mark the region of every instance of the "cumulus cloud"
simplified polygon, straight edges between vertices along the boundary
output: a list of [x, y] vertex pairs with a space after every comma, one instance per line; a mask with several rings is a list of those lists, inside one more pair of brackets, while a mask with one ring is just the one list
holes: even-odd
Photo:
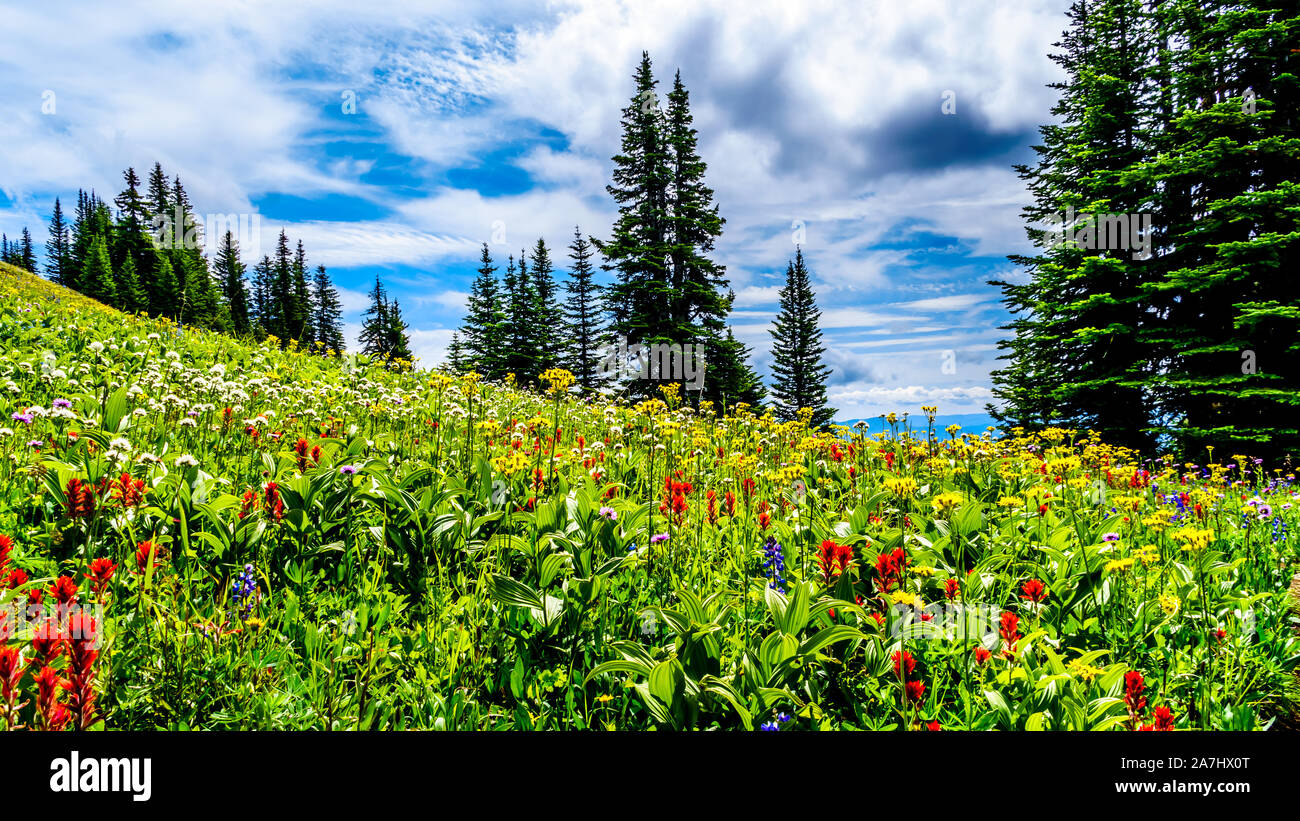
[[[755, 0], [740, 10], [725, 0], [559, 0], [550, 4], [370, 1], [363, 16], [346, 0], [179, 6], [159, 0], [130, 0], [112, 5], [88, 2], [7, 8], [0, 128], [0, 228], [12, 237], [28, 224], [39, 241], [53, 197], [91, 186], [111, 200], [127, 164], [142, 172], [156, 159], [180, 176], [201, 212], [249, 213], [272, 194], [343, 203], [337, 215], [287, 209], [263, 219], [264, 250], [282, 227], [305, 244], [310, 258], [354, 286], [379, 269], [407, 309], [417, 353], [432, 363], [456, 323], [481, 242], [501, 258], [546, 237], [560, 267], [575, 224], [597, 238], [608, 233], [615, 209], [605, 189], [636, 62], [647, 49], [664, 93], [678, 68], [690, 92], [701, 149], [727, 228], [713, 255], [726, 267], [736, 294], [732, 324], [763, 370], [770, 359], [768, 331], [786, 264], [802, 246], [823, 311], [837, 404], [875, 410], [929, 388], [969, 405], [988, 387], [989, 347], [1005, 319], [986, 279], [1020, 277], [1004, 256], [1027, 248], [1019, 210], [1029, 197], [1010, 165], [1023, 160], [1052, 104], [1057, 69], [1046, 57], [1063, 26], [1067, 0], [1015, 5], [924, 1]], [[959, 350], [966, 387], [947, 385], [916, 357], [948, 347]], [[365, 306], [362, 292], [353, 287], [342, 294], [350, 320]], [[356, 115], [341, 113], [340, 95], [354, 94]], [[46, 90], [55, 94], [56, 113], [41, 113]], [[944, 99], [955, 100], [956, 114], [941, 112]]]

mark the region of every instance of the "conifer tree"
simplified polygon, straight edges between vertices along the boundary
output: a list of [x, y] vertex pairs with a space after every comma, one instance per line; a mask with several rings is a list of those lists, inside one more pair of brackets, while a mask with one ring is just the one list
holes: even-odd
[[268, 255], [264, 255], [261, 261], [254, 266], [253, 283], [251, 295], [253, 311], [259, 335], [264, 336], [272, 333], [276, 303], [274, 297], [275, 273], [274, 264]]
[[127, 313], [134, 313], [148, 310], [148, 296], [141, 282], [136, 269], [134, 258], [128, 255], [119, 270], [116, 281], [117, 304], [114, 306]]
[[460, 374], [466, 372], [464, 358], [464, 351], [458, 331], [453, 331], [447, 351], [447, 360], [446, 365], [448, 370], [453, 374]]
[[593, 281], [590, 245], [575, 225], [574, 242], [569, 246], [571, 265], [566, 285], [568, 299], [563, 311], [567, 343], [563, 359], [566, 368], [574, 374], [576, 384], [586, 394], [594, 393], [602, 384], [598, 368], [603, 334], [600, 306], [600, 286]]
[[779, 293], [780, 309], [770, 332], [772, 339], [773, 410], [780, 420], [796, 419], [801, 408], [812, 410], [811, 425], [822, 428], [833, 420], [836, 410], [828, 406], [826, 380], [832, 370], [823, 364], [823, 357], [826, 352], [819, 323], [821, 314], [817, 304], [801, 249], [797, 247], [795, 259], [787, 265], [786, 281]]
[[504, 347], [499, 360], [502, 374], [513, 374], [518, 384], [532, 384], [543, 369], [544, 347], [540, 336], [543, 331], [539, 295], [531, 277], [526, 253], [521, 252], [517, 269], [512, 255], [509, 260], [504, 279], [504, 320], [502, 324], [502, 339]]
[[83, 273], [83, 293], [87, 296], [109, 306], [117, 305], [117, 295], [114, 276], [106, 242], [103, 236], [95, 236], [91, 242], [87, 256], [85, 269]]
[[488, 246], [485, 242], [482, 248], [480, 265], [469, 296], [465, 324], [460, 328], [466, 355], [466, 367], [491, 380], [504, 376], [505, 371], [501, 366], [504, 356], [504, 311], [495, 273], [497, 269], [493, 263]]
[[290, 321], [292, 337], [307, 347], [315, 338], [315, 330], [312, 325], [311, 296], [305, 251], [302, 241], [298, 239], [292, 267], [293, 307], [294, 313]]
[[385, 337], [386, 348], [384, 357], [390, 364], [405, 367], [414, 367], [414, 357], [409, 345], [408, 326], [402, 316], [399, 301], [393, 300], [387, 313], [387, 323]]
[[46, 243], [46, 274], [54, 283], [68, 287], [73, 287], [70, 228], [64, 218], [60, 200], [56, 197], [48, 231], [49, 237]]
[[563, 358], [564, 340], [559, 330], [564, 326], [564, 314], [558, 302], [558, 289], [554, 274], [554, 266], [544, 239], [539, 237], [533, 249], [531, 257], [531, 278], [536, 293], [538, 322], [535, 342], [539, 353], [538, 374], [552, 367], [560, 366]]
[[313, 281], [312, 301], [313, 313], [312, 325], [315, 342], [319, 343], [321, 352], [327, 354], [331, 352], [342, 354], [346, 347], [342, 326], [342, 309], [337, 290], [333, 285], [324, 265], [317, 265]]
[[1067, 80], [1052, 85], [1062, 93], [1053, 111], [1058, 121], [1040, 129], [1043, 143], [1035, 148], [1039, 158], [1035, 166], [1016, 166], [1036, 200], [1023, 211], [1029, 224], [1053, 227], [1046, 232], [1030, 229], [1031, 240], [1042, 249], [1037, 255], [1011, 257], [1032, 274], [1030, 283], [1000, 283], [1008, 309], [1019, 315], [1007, 327], [1016, 337], [1001, 346], [1012, 351], [1013, 365], [995, 375], [995, 392], [1008, 406], [994, 415], [1024, 424], [1056, 424], [1100, 430], [1108, 442], [1144, 449], [1151, 446], [1150, 402], [1142, 389], [1131, 382], [1150, 367], [1151, 351], [1138, 334], [1145, 308], [1140, 296], [1142, 285], [1156, 277], [1152, 260], [1134, 259], [1130, 231], [1122, 232], [1123, 248], [1101, 248], [1103, 236], [1084, 237], [1081, 243], [1063, 242], [1064, 231], [1104, 231], [1109, 238], [1112, 222], [1074, 226], [1069, 215], [1150, 212], [1155, 192], [1154, 180], [1120, 176], [1150, 149], [1150, 112], [1154, 110], [1154, 90], [1148, 70], [1155, 47], [1151, 26], [1143, 17], [1141, 0], [1080, 0], [1069, 11], [1070, 24], [1052, 57], [1065, 71]]
[[[648, 53], [644, 53], [634, 76], [635, 90], [629, 105], [623, 109], [620, 152], [615, 157], [611, 184], [606, 188], [619, 206], [610, 241], [592, 240], [606, 261], [603, 267], [614, 272], [614, 280], [603, 292], [612, 332], [634, 343], [647, 344], [660, 340], [669, 301], [667, 274], [668, 248], [668, 189], [670, 181], [662, 113], [655, 92], [656, 83]], [[667, 337], [662, 341], [684, 343]]]
[[172, 191], [167, 177], [164, 173], [160, 164], [156, 161], [149, 177], [147, 200], [147, 204], [151, 228], [155, 225], [153, 220], [158, 217], [171, 218]]
[[240, 259], [238, 245], [231, 230], [227, 230], [224, 235], [215, 261], [215, 269], [228, 310], [232, 333], [241, 336], [249, 334], [252, 329], [250, 313], [249, 295], [245, 278], [246, 267]]
[[380, 280], [377, 276], [374, 287], [369, 294], [370, 304], [365, 312], [359, 339], [362, 354], [386, 359], [390, 325], [387, 293]]
[[36, 266], [36, 259], [31, 235], [29, 230], [25, 225], [22, 230], [21, 239], [16, 256], [16, 264], [28, 271], [32, 273], [37, 273]]

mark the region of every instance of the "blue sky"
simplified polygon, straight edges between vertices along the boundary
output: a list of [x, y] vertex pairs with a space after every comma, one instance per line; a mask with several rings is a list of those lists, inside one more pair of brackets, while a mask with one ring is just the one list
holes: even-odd
[[[844, 419], [937, 405], [948, 414], [979, 412], [987, 401], [1004, 312], [988, 279], [1018, 276], [1005, 255], [1028, 250], [1018, 210], [1029, 200], [1011, 165], [1030, 160], [1037, 127], [1048, 119], [1057, 71], [1046, 55], [1063, 28], [1066, 0], [1004, 4], [930, 0], [846, 2], [710, 2], [394, 3], [320, 2], [185, 4], [154, 2], [43, 4], [0, 2], [6, 21], [0, 53], [0, 229], [12, 237], [26, 224], [40, 243], [55, 195], [72, 202], [78, 187], [93, 188], [111, 201], [129, 164], [143, 175], [155, 160], [181, 178], [201, 214], [259, 214], [262, 235], [244, 243], [268, 251], [281, 228], [304, 241], [310, 263], [326, 265], [343, 292], [351, 338], [376, 274], [401, 301], [422, 363], [435, 365], [458, 324], [481, 242], [502, 259], [545, 237], [562, 271], [575, 224], [587, 235], [607, 238], [615, 211], [605, 188], [639, 52], [649, 50], [663, 88], [679, 68], [690, 93], [708, 176], [727, 224], [715, 258], [727, 267], [737, 298], [730, 323], [766, 373], [770, 327], [786, 263], [800, 242], [814, 277], [830, 349], [831, 399]], [[945, 95], [956, 102], [955, 114], [942, 113]]]

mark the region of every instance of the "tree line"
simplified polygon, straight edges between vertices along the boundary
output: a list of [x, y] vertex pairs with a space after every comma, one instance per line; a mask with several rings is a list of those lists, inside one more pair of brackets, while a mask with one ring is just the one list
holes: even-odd
[[[55, 282], [125, 312], [147, 314], [259, 341], [273, 336], [282, 343], [324, 354], [346, 350], [339, 295], [323, 265], [310, 269], [301, 239], [292, 250], [287, 234], [281, 230], [274, 251], [255, 264], [250, 279], [235, 236], [229, 228], [218, 239], [211, 264], [204, 253], [203, 227], [178, 176], [170, 179], [156, 162], [145, 189], [133, 167], [123, 172], [125, 187], [110, 206], [93, 191], [79, 190], [75, 210], [70, 220], [57, 197], [54, 204], [45, 247], [44, 273]], [[25, 227], [19, 243], [3, 238], [3, 260], [38, 274], [30, 233]]]
[[1006, 366], [994, 374], [995, 393], [1005, 405], [989, 411], [1008, 424], [1094, 428], [1108, 441], [1145, 450], [1163, 447], [1199, 460], [1215, 445], [1224, 458], [1264, 446], [1295, 453], [1300, 447], [1300, 282], [1290, 269], [1300, 249], [1300, 15], [1294, 2], [1175, 0], [1077, 0], [1069, 9], [1069, 24], [1052, 58], [1064, 70], [1053, 124], [1042, 127], [1035, 163], [1017, 167], [1034, 200], [1023, 212], [1036, 253], [1011, 258], [1028, 273], [1028, 282], [996, 282], [1013, 317], [1003, 348]]
[[[622, 114], [622, 137], [608, 191], [619, 208], [608, 240], [585, 236], [578, 226], [568, 247], [569, 271], [560, 294], [550, 250], [543, 238], [500, 266], [484, 243], [464, 322], [453, 336], [447, 361], [454, 371], [474, 370], [493, 380], [512, 375], [517, 382], [530, 385], [549, 367], [562, 366], [573, 372], [577, 389], [589, 394], [610, 387], [637, 399], [652, 396], [664, 383], [677, 382], [690, 401], [708, 401], [723, 410], [744, 402], [758, 408], [769, 393], [748, 362], [751, 352], [725, 324], [735, 297], [723, 267], [711, 257], [725, 222], [704, 179], [706, 164], [699, 154], [688, 92], [678, 71], [663, 106], [660, 102], [650, 57], [645, 52], [633, 77], [636, 90]], [[773, 407], [780, 418], [793, 418], [800, 408], [810, 408], [817, 425], [828, 423], [836, 411], [827, 406], [825, 352], [809, 277], [800, 249], [789, 265], [774, 330]], [[620, 384], [608, 374], [611, 358], [628, 356], [625, 343], [702, 350], [706, 371], [701, 390], [692, 397], [684, 372], [654, 373], [655, 380], [633, 378]], [[596, 282], [596, 267], [607, 273], [609, 282]]]

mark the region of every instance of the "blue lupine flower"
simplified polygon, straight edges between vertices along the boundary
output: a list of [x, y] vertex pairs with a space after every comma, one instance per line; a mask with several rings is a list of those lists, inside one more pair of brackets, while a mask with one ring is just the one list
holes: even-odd
[[785, 567], [782, 547], [772, 535], [768, 537], [764, 545], [765, 560], [763, 566], [765, 570], [765, 575], [770, 579], [769, 586], [784, 594], [786, 591], [784, 587], [785, 581], [784, 577]]
[[232, 599], [235, 605], [241, 608], [239, 614], [242, 621], [246, 621], [251, 615], [252, 609], [256, 596], [258, 587], [253, 564], [245, 564], [244, 570], [237, 578], [232, 591]]

